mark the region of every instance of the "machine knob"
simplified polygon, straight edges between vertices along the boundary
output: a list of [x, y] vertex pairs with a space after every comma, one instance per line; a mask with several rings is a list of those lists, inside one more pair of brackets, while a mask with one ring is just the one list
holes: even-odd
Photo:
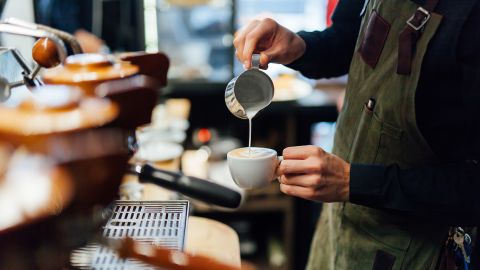
[[32, 51], [32, 57], [41, 67], [46, 68], [51, 68], [56, 66], [60, 64], [61, 62], [56, 45], [55, 43], [47, 38], [40, 38], [34, 45]]

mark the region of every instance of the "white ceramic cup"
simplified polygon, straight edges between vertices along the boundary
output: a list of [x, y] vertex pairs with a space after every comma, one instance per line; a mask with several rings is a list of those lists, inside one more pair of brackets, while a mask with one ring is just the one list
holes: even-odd
[[[246, 189], [260, 188], [268, 185], [273, 180], [276, 178], [276, 170], [282, 160], [282, 157], [277, 156], [277, 151], [267, 148], [252, 147], [251, 149], [253, 154], [248, 156], [249, 147], [231, 150], [227, 155], [227, 161], [231, 175], [235, 183], [240, 187]], [[248, 154], [241, 155], [238, 153], [243, 151]], [[261, 155], [257, 155], [260, 151]]]

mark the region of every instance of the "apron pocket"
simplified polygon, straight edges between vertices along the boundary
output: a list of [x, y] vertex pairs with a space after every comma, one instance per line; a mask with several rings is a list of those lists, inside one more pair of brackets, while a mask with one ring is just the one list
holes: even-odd
[[365, 32], [363, 39], [359, 47], [358, 51], [362, 58], [371, 68], [375, 68], [378, 62], [386, 41], [387, 39], [390, 28], [390, 24], [384, 19], [374, 10], [370, 16]]
[[389, 270], [393, 269], [396, 257], [391, 254], [386, 252], [382, 250], [377, 250], [375, 257], [374, 264], [372, 270]]
[[[406, 147], [402, 147], [401, 141], [403, 136], [403, 132], [401, 129], [394, 127], [394, 126], [383, 121], [381, 123], [380, 134], [380, 138], [378, 146], [378, 152], [374, 161], [376, 164], [380, 164], [389, 165], [397, 162], [396, 158], [397, 159], [402, 158], [403, 154], [403, 149]], [[379, 118], [376, 120], [380, 122]]]
[[402, 222], [402, 218], [392, 213], [385, 211], [349, 203], [345, 203], [343, 215], [347, 219], [363, 234], [367, 236], [373, 241], [377, 243], [377, 249], [390, 251], [407, 251], [411, 242], [411, 234], [408, 229], [409, 225]]
[[[411, 234], [400, 225], [391, 222], [389, 214], [379, 210], [352, 204], [346, 203], [343, 209], [343, 217], [340, 231], [339, 244], [342, 248], [337, 249], [337, 253], [341, 256], [337, 269], [344, 269], [341, 266], [349, 263], [342, 260], [349, 260], [354, 261], [359, 267], [356, 269], [378, 269], [379, 263], [384, 266], [388, 264], [391, 269], [400, 269], [404, 262], [412, 240]], [[379, 258], [378, 251], [385, 257]]]
[[368, 109], [366, 105], [364, 105], [359, 122], [355, 136], [352, 145], [355, 146], [351, 148], [350, 153], [348, 160], [358, 163], [370, 164], [374, 162], [378, 151], [378, 147], [380, 139], [381, 131], [381, 123], [377, 119], [373, 110]]

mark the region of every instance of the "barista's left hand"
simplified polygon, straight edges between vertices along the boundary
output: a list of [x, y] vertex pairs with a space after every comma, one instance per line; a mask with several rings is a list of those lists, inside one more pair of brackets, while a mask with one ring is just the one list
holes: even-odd
[[314, 146], [300, 146], [296, 147], [289, 147], [283, 150], [283, 160], [277, 170], [279, 177], [281, 191], [289, 195], [300, 197], [305, 199], [326, 202], [343, 202], [349, 200], [350, 164], [335, 155], [326, 152], [321, 148]]
[[93, 34], [85, 30], [81, 29], [78, 29], [74, 34], [75, 37], [79, 43], [84, 53], [101, 53], [103, 48], [105, 45], [104, 41], [99, 38]]

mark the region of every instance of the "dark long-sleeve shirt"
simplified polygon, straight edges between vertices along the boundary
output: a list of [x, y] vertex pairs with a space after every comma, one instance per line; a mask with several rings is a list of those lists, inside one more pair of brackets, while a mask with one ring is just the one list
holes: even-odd
[[36, 22], [42, 24], [50, 26], [73, 34], [76, 30], [85, 29], [91, 32], [91, 26], [92, 0], [34, 0], [35, 8], [35, 17]]
[[[439, 1], [436, 12], [443, 15], [442, 23], [429, 45], [422, 67], [416, 94], [416, 115], [417, 125], [432, 149], [441, 160], [440, 164], [430, 167], [421, 167], [404, 170], [395, 165], [385, 166], [366, 164], [352, 164], [350, 179], [350, 201], [353, 203], [400, 212], [436, 220], [450, 224], [480, 224], [480, 166], [478, 162], [480, 154], [480, 1], [476, 0]], [[352, 57], [361, 21], [361, 15], [365, 0], [341, 0], [334, 14], [332, 27], [322, 31], [299, 33], [307, 44], [305, 54], [289, 66], [300, 71], [305, 77], [318, 78], [338, 76], [347, 73]], [[419, 5], [424, 1], [418, 0]]]

